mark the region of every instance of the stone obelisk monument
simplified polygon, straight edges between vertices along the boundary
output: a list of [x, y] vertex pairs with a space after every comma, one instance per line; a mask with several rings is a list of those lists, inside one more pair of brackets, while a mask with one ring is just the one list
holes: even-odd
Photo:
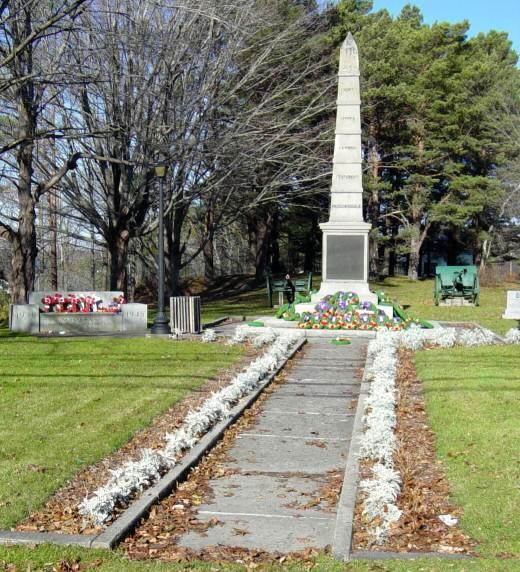
[[[337, 113], [329, 221], [320, 225], [323, 232], [322, 283], [320, 291], [312, 297], [313, 304], [327, 295], [340, 291], [353, 291], [359, 294], [361, 300], [377, 302], [377, 296], [370, 292], [368, 284], [368, 236], [371, 226], [363, 220], [361, 132], [359, 66], [358, 49], [353, 37], [350, 32], [341, 47], [340, 56]], [[299, 311], [307, 310], [302, 305]]]

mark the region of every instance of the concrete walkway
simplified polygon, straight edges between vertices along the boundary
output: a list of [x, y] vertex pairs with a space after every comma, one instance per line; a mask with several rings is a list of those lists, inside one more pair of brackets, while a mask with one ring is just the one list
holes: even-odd
[[329, 340], [313, 339], [308, 342], [301, 357], [297, 359], [286, 380], [265, 402], [255, 425], [239, 435], [228, 456], [227, 467], [234, 469], [234, 474], [212, 480], [213, 500], [200, 506], [197, 518], [202, 521], [217, 518], [221, 522], [203, 533], [189, 532], [179, 539], [179, 544], [197, 550], [216, 545], [283, 552], [299, 551], [309, 547], [321, 548], [332, 544], [336, 519], [336, 509], [315, 501], [321, 487], [327, 487], [331, 471], [343, 472], [350, 440], [360, 382], [358, 370], [364, 366], [368, 338], [357, 337], [350, 346], [333, 346]]

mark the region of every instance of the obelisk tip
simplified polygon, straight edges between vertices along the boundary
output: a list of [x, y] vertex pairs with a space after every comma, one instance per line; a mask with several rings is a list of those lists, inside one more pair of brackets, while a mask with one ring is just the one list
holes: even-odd
[[351, 32], [348, 32], [348, 33], [344, 41], [343, 46], [345, 48], [356, 48], [357, 50], [357, 46], [353, 36]]

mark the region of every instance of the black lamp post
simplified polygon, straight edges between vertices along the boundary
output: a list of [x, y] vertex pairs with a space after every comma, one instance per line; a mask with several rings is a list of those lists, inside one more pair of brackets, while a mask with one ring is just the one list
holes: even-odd
[[164, 312], [164, 223], [163, 219], [164, 213], [164, 182], [166, 174], [166, 165], [162, 164], [155, 167], [155, 176], [160, 179], [159, 192], [159, 213], [158, 236], [158, 310], [151, 328], [151, 333], [157, 335], [166, 335], [171, 333], [168, 321]]

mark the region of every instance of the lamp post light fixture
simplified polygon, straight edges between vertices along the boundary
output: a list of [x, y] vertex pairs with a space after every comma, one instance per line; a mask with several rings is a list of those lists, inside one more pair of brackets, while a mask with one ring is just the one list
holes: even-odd
[[167, 168], [165, 164], [159, 164], [154, 167], [156, 177], [160, 180], [159, 189], [159, 205], [158, 240], [158, 310], [151, 328], [151, 333], [157, 335], [167, 335], [171, 333], [170, 327], [164, 311], [164, 223], [163, 219], [164, 215], [164, 184]]

